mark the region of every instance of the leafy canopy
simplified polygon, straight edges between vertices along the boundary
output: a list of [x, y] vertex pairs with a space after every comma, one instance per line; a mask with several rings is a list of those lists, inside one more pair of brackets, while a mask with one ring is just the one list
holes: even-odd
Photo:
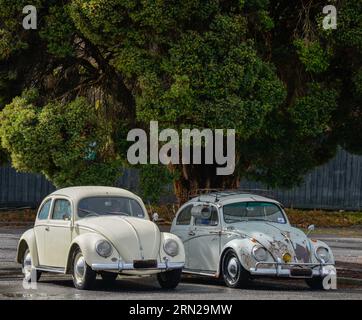
[[[24, 0], [0, 0], [0, 109], [4, 109], [1, 116], [0, 131], [1, 144], [17, 169], [44, 173], [58, 185], [89, 183], [112, 184], [119, 174], [116, 168], [125, 157], [127, 131], [135, 126], [147, 129], [149, 120], [158, 120], [163, 128], [229, 128], [237, 131], [237, 169], [234, 177], [216, 178], [214, 169], [203, 166], [172, 166], [168, 167], [175, 181], [181, 182], [181, 188], [212, 187], [227, 187], [244, 177], [260, 180], [274, 186], [289, 186], [297, 183], [307, 171], [329, 159], [340, 145], [353, 152], [362, 152], [361, 138], [362, 60], [362, 4], [360, 0], [337, 1], [338, 30], [324, 30], [322, 26], [324, 1], [256, 0], [188, 0], [184, 1], [162, 0], [103, 0], [33, 1], [38, 10], [38, 30], [24, 31], [21, 25]], [[158, 174], [161, 180], [168, 175], [156, 169], [145, 169], [144, 182]], [[32, 100], [24, 96], [33, 87], [41, 94]], [[95, 159], [86, 156], [89, 149], [95, 148]], [[143, 190], [153, 189], [151, 184]]]

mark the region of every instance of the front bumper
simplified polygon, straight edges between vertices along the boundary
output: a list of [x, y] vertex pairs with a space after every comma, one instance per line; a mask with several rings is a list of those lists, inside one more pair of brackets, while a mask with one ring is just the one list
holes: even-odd
[[[254, 268], [250, 268], [249, 271], [251, 275], [262, 276], [280, 277], [289, 278], [302, 278], [323, 277], [329, 275], [336, 275], [336, 269], [334, 268], [334, 264], [322, 263], [285, 263], [278, 261], [280, 262], [258, 262]], [[273, 268], [265, 268], [265, 266], [270, 266]], [[264, 268], [260, 267], [264, 265]]]
[[158, 262], [157, 267], [153, 268], [135, 268], [134, 264], [132, 263], [125, 263], [121, 261], [114, 263], [104, 263], [106, 264], [99, 263], [95, 263], [91, 265], [91, 268], [95, 271], [115, 271], [119, 272], [131, 270], [135, 271], [140, 270], [138, 271], [147, 270], [158, 270], [163, 271], [175, 269], [181, 269], [184, 267], [184, 263], [169, 262], [159, 263]]

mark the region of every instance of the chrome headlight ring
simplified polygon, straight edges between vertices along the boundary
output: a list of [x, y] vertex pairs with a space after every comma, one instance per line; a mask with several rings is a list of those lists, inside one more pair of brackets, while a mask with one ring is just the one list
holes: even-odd
[[106, 258], [110, 256], [112, 256], [111, 255], [113, 251], [112, 245], [106, 240], [100, 240], [96, 243], [95, 248], [97, 253], [102, 257]]
[[177, 242], [173, 239], [167, 239], [164, 243], [163, 247], [166, 254], [172, 257], [174, 257], [178, 255], [179, 251], [179, 246]]
[[252, 252], [253, 257], [259, 262], [264, 261], [266, 261], [268, 256], [268, 252], [264, 247], [257, 245], [253, 247]]
[[331, 257], [330, 254], [329, 249], [325, 247], [321, 246], [320, 246], [315, 249], [315, 255], [318, 261], [322, 262], [320, 263], [325, 263], [329, 262]]

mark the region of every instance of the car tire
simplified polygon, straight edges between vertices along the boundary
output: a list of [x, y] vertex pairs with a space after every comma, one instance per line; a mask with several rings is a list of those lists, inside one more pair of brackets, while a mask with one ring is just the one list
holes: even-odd
[[250, 281], [250, 273], [245, 270], [241, 264], [237, 255], [233, 250], [229, 250], [224, 256], [222, 262], [222, 273], [223, 279], [226, 285], [231, 288], [239, 288], [244, 287], [248, 285]]
[[163, 272], [157, 274], [157, 278], [160, 285], [163, 289], [175, 289], [178, 285], [181, 279], [182, 269], [176, 269], [172, 270]]
[[30, 250], [28, 249], [26, 249], [24, 253], [22, 267], [23, 272], [25, 280], [30, 283], [32, 280], [32, 272], [36, 272], [36, 281], [38, 282], [41, 276], [41, 272], [33, 269], [32, 256], [31, 258]]
[[315, 277], [311, 278], [305, 279], [305, 281], [310, 288], [314, 290], [324, 290], [323, 283], [324, 277]]
[[118, 273], [108, 272], [102, 271], [104, 272], [100, 272], [100, 274], [102, 278], [103, 282], [108, 283], [106, 284], [110, 284], [114, 283], [114, 282], [118, 276]]
[[86, 262], [81, 250], [79, 249], [80, 248], [76, 249], [73, 256], [72, 271], [72, 275], [73, 281], [75, 288], [79, 289], [80, 290], [88, 290], [92, 288], [94, 284], [96, 277], [96, 272], [91, 269], [91, 268]]

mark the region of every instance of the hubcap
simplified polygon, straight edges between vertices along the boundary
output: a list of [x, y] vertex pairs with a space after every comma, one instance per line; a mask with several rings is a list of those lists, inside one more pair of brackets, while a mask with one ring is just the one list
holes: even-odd
[[29, 280], [31, 277], [32, 265], [32, 261], [31, 256], [29, 251], [27, 250], [24, 256], [23, 269], [24, 275], [26, 280]]
[[74, 275], [77, 283], [82, 283], [85, 275], [85, 271], [86, 267], [85, 264], [85, 260], [82, 254], [80, 253], [78, 253], [75, 259], [74, 266]]
[[227, 270], [229, 274], [232, 279], [236, 278], [238, 273], [238, 263], [236, 258], [234, 257], [232, 257], [229, 261], [227, 266]]

